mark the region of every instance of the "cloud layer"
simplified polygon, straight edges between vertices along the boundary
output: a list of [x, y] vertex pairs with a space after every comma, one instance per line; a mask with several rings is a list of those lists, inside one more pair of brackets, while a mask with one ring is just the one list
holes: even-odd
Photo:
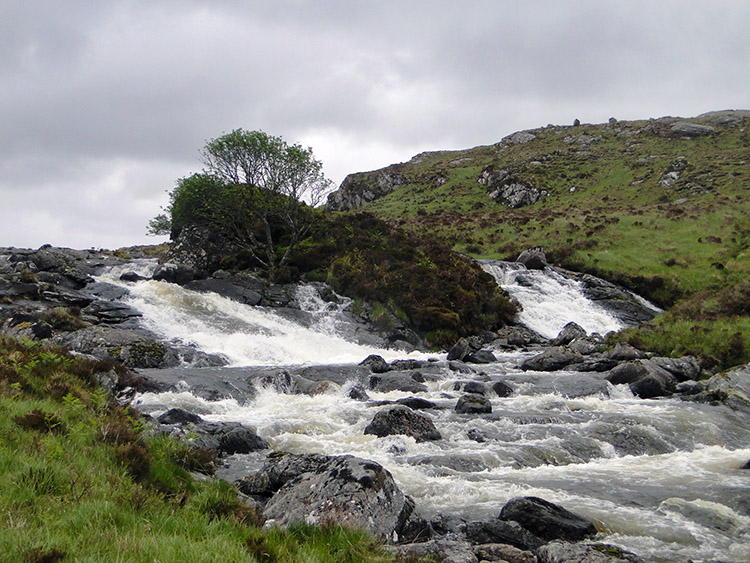
[[12, 0], [0, 13], [0, 245], [36, 247], [44, 243], [77, 247], [115, 247], [160, 241], [145, 236], [147, 221], [159, 211], [176, 179], [201, 169], [197, 153], [207, 140], [238, 127], [263, 130], [312, 147], [337, 185], [347, 173], [377, 168], [426, 150], [460, 148], [492, 143], [517, 130], [580, 119], [585, 122], [697, 114], [710, 110], [750, 107], [746, 92], [750, 91], [750, 5], [743, 1], [551, 1], [304, 1], [205, 2], [193, 1], [64, 2]]

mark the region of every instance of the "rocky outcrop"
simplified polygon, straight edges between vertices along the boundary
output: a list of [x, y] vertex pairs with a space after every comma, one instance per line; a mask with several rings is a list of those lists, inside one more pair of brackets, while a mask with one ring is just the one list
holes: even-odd
[[515, 261], [523, 264], [529, 269], [543, 270], [548, 264], [544, 250], [542, 247], [535, 247], [523, 251]]
[[687, 399], [703, 402], [715, 402], [725, 404], [731, 408], [743, 413], [750, 414], [750, 363], [733, 369], [723, 374], [718, 374], [703, 382], [697, 382], [689, 387], [683, 397]]
[[364, 429], [364, 433], [382, 437], [393, 435], [404, 435], [412, 437], [418, 442], [440, 440], [442, 437], [429, 416], [423, 415], [415, 412], [403, 404], [379, 411]]
[[263, 510], [266, 525], [287, 526], [296, 523], [319, 525], [331, 523], [362, 528], [383, 541], [394, 543], [427, 539], [430, 533], [427, 522], [419, 515], [411, 498], [403, 494], [388, 471], [375, 462], [350, 456], [333, 456], [280, 454], [272, 456], [258, 473], [241, 480], [238, 486], [243, 493], [256, 497], [270, 497]]
[[394, 165], [382, 170], [371, 172], [351, 174], [345, 178], [338, 190], [329, 195], [326, 205], [327, 209], [334, 211], [347, 211], [361, 208], [366, 204], [393, 191], [397, 188], [408, 183], [407, 179], [398, 169], [398, 165]]
[[555, 371], [563, 368], [575, 363], [581, 363], [584, 357], [579, 353], [572, 350], [566, 347], [553, 347], [547, 349], [541, 353], [526, 360], [520, 366], [522, 370], [526, 371], [530, 370], [539, 371]]
[[535, 187], [525, 182], [516, 180], [511, 171], [507, 169], [496, 170], [492, 165], [484, 169], [477, 180], [478, 183], [486, 187], [489, 192], [490, 198], [507, 205], [513, 209], [532, 205], [549, 195], [547, 191]]

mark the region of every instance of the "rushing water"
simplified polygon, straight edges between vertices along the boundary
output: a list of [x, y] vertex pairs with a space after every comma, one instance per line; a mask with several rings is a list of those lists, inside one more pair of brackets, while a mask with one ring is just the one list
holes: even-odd
[[[375, 408], [348, 397], [347, 386], [331, 388], [322, 395], [286, 395], [267, 389], [246, 405], [233, 400], [208, 402], [187, 392], [139, 395], [139, 408], [155, 414], [177, 405], [216, 421], [237, 421], [253, 426], [275, 449], [332, 454], [350, 454], [378, 461], [391, 472], [403, 490], [414, 497], [425, 516], [446, 513], [476, 519], [495, 517], [506, 500], [519, 495], [534, 495], [555, 502], [596, 522], [601, 540], [627, 548], [648, 559], [661, 562], [719, 559], [750, 562], [750, 475], [739, 468], [750, 458], [750, 433], [747, 422], [727, 407], [683, 402], [678, 399], [643, 400], [633, 397], [626, 386], [611, 387], [600, 374], [523, 372], [517, 367], [529, 353], [496, 353], [499, 362], [482, 367], [483, 374], [462, 375], [452, 371], [441, 355], [424, 370], [428, 391], [420, 395], [443, 408], [428, 411], [444, 439], [420, 444], [405, 436], [378, 438], [362, 432], [375, 414]], [[176, 339], [230, 359], [234, 366], [357, 363], [372, 352], [394, 359], [406, 354], [354, 345], [337, 336], [338, 308], [319, 300], [314, 291], [304, 290], [297, 298], [315, 319], [305, 328], [266, 310], [240, 305], [214, 295], [191, 292], [169, 284], [148, 281], [129, 285], [129, 303], [143, 312], [145, 325], [168, 339]], [[488, 389], [498, 380], [514, 386], [515, 395], [503, 399], [488, 391], [494, 411], [488, 415], [459, 415], [452, 410], [460, 393], [453, 390], [456, 380], [484, 381]], [[581, 311], [591, 304], [578, 301], [574, 307], [560, 306], [567, 311], [581, 313], [577, 322], [590, 331], [605, 332], [612, 328], [607, 319], [589, 325], [587, 319], [602, 319], [599, 311]], [[369, 392], [373, 400], [394, 400], [410, 394]], [[231, 456], [236, 467], [249, 462], [241, 456]]]

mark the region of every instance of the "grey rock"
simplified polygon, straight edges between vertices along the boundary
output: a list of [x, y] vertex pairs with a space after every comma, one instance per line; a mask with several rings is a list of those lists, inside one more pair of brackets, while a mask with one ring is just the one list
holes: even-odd
[[621, 364], [610, 370], [606, 380], [613, 384], [628, 384], [632, 392], [642, 398], [652, 398], [670, 395], [674, 392], [678, 381], [675, 376], [652, 361], [643, 359]]
[[384, 373], [391, 371], [391, 367], [381, 356], [377, 355], [370, 355], [358, 365], [365, 366], [369, 368], [371, 372], [379, 374]]
[[158, 266], [151, 278], [157, 281], [164, 281], [181, 285], [188, 283], [196, 278], [196, 271], [185, 266], [172, 263], [166, 263]]
[[704, 402], [719, 402], [727, 405], [734, 410], [750, 414], [750, 363], [735, 368], [724, 374], [717, 374], [704, 383], [705, 390], [689, 397], [693, 400]]
[[679, 121], [670, 126], [670, 131], [674, 134], [687, 137], [697, 137], [714, 133], [716, 131], [714, 127], [686, 121]]
[[664, 369], [676, 377], [678, 381], [682, 382], [697, 379], [701, 373], [701, 369], [697, 359], [691, 356], [687, 356], [679, 358], [671, 358], [655, 357], [651, 359], [655, 364]]
[[484, 414], [492, 412], [492, 406], [490, 401], [485, 397], [481, 395], [471, 394], [461, 396], [455, 407], [455, 412], [462, 414]]
[[413, 393], [427, 392], [427, 386], [417, 381], [413, 374], [398, 372], [392, 373], [380, 374], [371, 376], [369, 380], [369, 388], [374, 391], [387, 392], [396, 390]]
[[217, 279], [211, 278], [196, 280], [192, 280], [185, 284], [186, 289], [203, 292], [213, 292], [227, 298], [247, 305], [256, 306], [261, 303], [264, 285], [262, 281], [239, 277], [237, 278]]
[[478, 559], [472, 550], [472, 546], [468, 542], [456, 539], [442, 538], [435, 539], [420, 543], [415, 543], [391, 547], [389, 551], [397, 556], [397, 561], [420, 561], [431, 556], [434, 560], [448, 563], [478, 563]]
[[612, 350], [608, 354], [609, 358], [618, 361], [629, 361], [646, 358], [646, 354], [630, 345], [630, 344], [618, 342]]
[[543, 540], [524, 528], [516, 522], [497, 519], [487, 521], [478, 521], [466, 523], [465, 534], [468, 540], [474, 545], [497, 543], [505, 544], [513, 546], [522, 550], [534, 551], [545, 543]]
[[587, 334], [585, 330], [581, 326], [574, 322], [570, 322], [566, 324], [553, 341], [553, 345], [558, 346], [562, 346], [570, 344], [573, 340], [586, 338]]
[[189, 412], [179, 408], [172, 408], [167, 411], [158, 417], [157, 420], [160, 424], [175, 424], [198, 423], [203, 422], [203, 419], [198, 415]]
[[463, 361], [467, 355], [474, 351], [474, 348], [471, 343], [468, 339], [462, 338], [452, 346], [448, 353], [447, 357], [448, 361]]
[[554, 347], [548, 349], [543, 352], [524, 361], [520, 366], [522, 370], [526, 371], [530, 370], [539, 371], [555, 371], [563, 368], [575, 363], [579, 363], [583, 361], [583, 355], [564, 347]]
[[498, 381], [493, 384], [492, 388], [498, 397], [509, 397], [513, 395], [515, 391], [513, 387], [507, 383], [503, 381]]
[[577, 541], [593, 536], [597, 533], [593, 523], [586, 519], [569, 511], [558, 505], [537, 497], [516, 497], [504, 505], [499, 516], [501, 520], [518, 522], [522, 527], [546, 541], [556, 540]]
[[525, 550], [506, 544], [486, 544], [474, 546], [473, 551], [478, 560], [483, 561], [504, 561], [507, 563], [537, 563], [537, 559], [533, 552]]
[[405, 435], [413, 437], [418, 442], [438, 440], [443, 438], [429, 417], [415, 412], [406, 406], [398, 405], [378, 412], [370, 423], [364, 428], [364, 433], [383, 437], [391, 435]]
[[642, 559], [636, 555], [617, 547], [604, 544], [576, 544], [559, 541], [553, 541], [536, 550], [537, 559], [539, 563], [643, 563]]
[[517, 258], [516, 261], [522, 263], [529, 269], [541, 270], [548, 266], [546, 256], [542, 247], [535, 247], [523, 251]]
[[464, 360], [466, 363], [481, 364], [486, 364], [493, 363], [497, 361], [497, 359], [493, 353], [489, 350], [477, 350], [479, 351], [472, 352], [465, 356]]
[[429, 535], [428, 525], [416, 511], [413, 500], [402, 493], [388, 471], [375, 462], [350, 456], [330, 457], [312, 471], [302, 473], [287, 482], [274, 494], [265, 507], [264, 514], [268, 525], [287, 526], [294, 523], [320, 525], [331, 522], [346, 526], [363, 528], [376, 537], [387, 542], [408, 542]]

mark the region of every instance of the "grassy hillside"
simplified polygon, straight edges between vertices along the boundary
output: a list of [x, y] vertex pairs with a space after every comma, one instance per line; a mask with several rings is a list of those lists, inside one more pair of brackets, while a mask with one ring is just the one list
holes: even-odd
[[96, 382], [96, 374], [117, 367], [73, 357], [63, 350], [0, 336], [0, 533], [0, 560], [10, 562], [97, 561], [168, 562], [179, 561], [318, 562], [393, 561], [386, 553], [363, 532], [333, 525], [321, 528], [299, 526], [286, 530], [263, 530], [256, 511], [240, 502], [233, 485], [206, 477], [196, 480], [194, 471], [210, 472], [212, 462], [205, 451], [191, 449], [166, 436], [149, 436], [142, 422], [126, 409], [114, 405]]
[[[345, 183], [376, 192], [386, 176], [398, 187], [362, 206], [367, 211], [412, 231], [436, 233], [457, 250], [478, 258], [514, 259], [524, 248], [542, 245], [551, 261], [571, 269], [590, 272], [628, 286], [665, 307], [686, 303], [637, 334], [631, 331], [625, 337], [665, 354], [696, 353], [710, 365], [724, 365], [750, 360], [750, 337], [746, 281], [750, 276], [750, 114], [719, 112], [692, 119], [663, 118], [654, 120], [571, 126], [549, 126], [509, 137], [495, 145], [457, 151], [422, 153], [406, 163], [352, 176]], [[505, 184], [522, 184], [548, 194], [534, 205], [514, 209], [490, 196], [492, 189], [478, 180], [500, 172]], [[711, 301], [722, 290], [736, 298], [733, 306], [719, 306]], [[671, 334], [678, 324], [682, 335]]]

